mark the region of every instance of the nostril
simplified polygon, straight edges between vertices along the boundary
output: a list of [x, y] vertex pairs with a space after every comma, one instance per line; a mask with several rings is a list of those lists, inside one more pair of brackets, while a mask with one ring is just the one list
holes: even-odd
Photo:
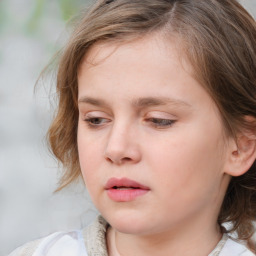
[[106, 158], [107, 161], [112, 163], [113, 162], [111, 158], [107, 157]]
[[123, 164], [123, 163], [132, 161], [132, 159], [128, 157], [120, 158], [116, 158], [106, 157], [106, 160], [111, 163], [119, 164]]
[[130, 161], [132, 159], [128, 157], [125, 157], [120, 160], [122, 161]]

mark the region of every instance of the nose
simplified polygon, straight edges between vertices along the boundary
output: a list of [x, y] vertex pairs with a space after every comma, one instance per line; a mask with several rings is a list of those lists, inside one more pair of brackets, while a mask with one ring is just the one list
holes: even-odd
[[135, 129], [130, 126], [128, 126], [124, 124], [117, 124], [119, 125], [114, 125], [110, 132], [106, 145], [105, 152], [105, 159], [110, 162], [117, 165], [121, 165], [127, 163], [138, 163], [141, 159], [141, 153]]

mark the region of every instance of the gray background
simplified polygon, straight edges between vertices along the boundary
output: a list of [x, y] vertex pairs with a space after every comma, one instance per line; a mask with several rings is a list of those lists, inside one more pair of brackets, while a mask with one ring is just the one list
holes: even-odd
[[[65, 25], [69, 17], [87, 3], [81, 0], [72, 1], [50, 0], [0, 0], [0, 255], [5, 255], [18, 246], [25, 242], [48, 234], [58, 230], [76, 229], [88, 224], [94, 217], [96, 213], [82, 184], [71, 186], [59, 193], [52, 194], [56, 187], [59, 174], [56, 162], [48, 152], [44, 141], [44, 137], [52, 115], [52, 109], [49, 103], [49, 86], [50, 80], [44, 82], [46, 86], [39, 85], [37, 92], [34, 95], [34, 86], [40, 72], [49, 61], [54, 52], [62, 46], [67, 37], [68, 33]], [[242, 2], [252, 14], [256, 17], [256, 0], [243, 0]], [[65, 6], [65, 2], [70, 4]]]

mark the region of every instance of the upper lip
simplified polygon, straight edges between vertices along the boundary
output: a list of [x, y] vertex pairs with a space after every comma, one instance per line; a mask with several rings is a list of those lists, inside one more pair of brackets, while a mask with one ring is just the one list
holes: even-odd
[[115, 187], [119, 188], [118, 187], [136, 188], [145, 190], [149, 190], [149, 187], [147, 187], [135, 181], [131, 180], [127, 178], [110, 178], [107, 182], [105, 186], [105, 189], [110, 189]]

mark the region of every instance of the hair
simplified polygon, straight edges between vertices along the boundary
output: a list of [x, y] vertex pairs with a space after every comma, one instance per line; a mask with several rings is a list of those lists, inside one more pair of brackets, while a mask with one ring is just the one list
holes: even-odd
[[[62, 164], [65, 170], [61, 179], [59, 190], [63, 188], [78, 178], [81, 174], [78, 156], [77, 142], [78, 108], [77, 100], [78, 94], [78, 87], [77, 76], [80, 65], [85, 55], [94, 44], [98, 42], [125, 43], [145, 36], [154, 32], [163, 31], [166, 36], [170, 35], [181, 39], [186, 54], [194, 69], [194, 74], [202, 86], [206, 89], [217, 105], [227, 134], [235, 138], [239, 131], [246, 129], [256, 134], [256, 123], [244, 117], [250, 116], [255, 120], [256, 114], [256, 22], [236, 0], [119, 0], [109, 1], [99, 0], [83, 16], [80, 22], [76, 27], [66, 47], [61, 53], [57, 76], [57, 84], [58, 106], [56, 114], [48, 132], [48, 138], [52, 152]], [[217, 220], [220, 226], [226, 222], [233, 222], [232, 228], [223, 232], [231, 232], [236, 231], [239, 239], [245, 240], [252, 251], [256, 252], [256, 248], [251, 239], [254, 232], [253, 222], [256, 218], [256, 161], [244, 175], [232, 178], [228, 188]]]

